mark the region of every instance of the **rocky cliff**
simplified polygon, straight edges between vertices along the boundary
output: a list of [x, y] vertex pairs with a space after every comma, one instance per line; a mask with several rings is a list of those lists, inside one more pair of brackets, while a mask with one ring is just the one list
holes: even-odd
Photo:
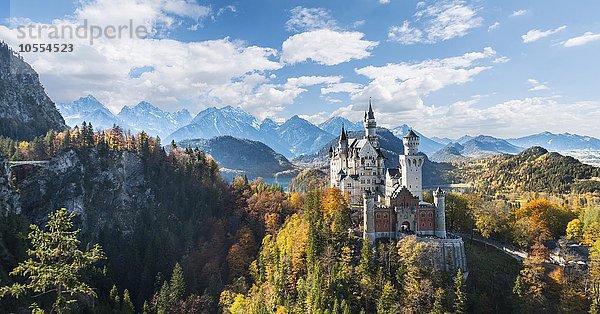
[[0, 135], [23, 140], [27, 140], [46, 133], [49, 129], [62, 130], [67, 126], [52, 100], [48, 97], [39, 81], [38, 74], [21, 57], [17, 55], [4, 43], [0, 43]]
[[0, 217], [4, 217], [12, 213], [16, 214], [20, 214], [20, 209], [19, 196], [11, 182], [11, 172], [9, 164], [8, 159], [5, 157], [0, 156]]
[[91, 239], [97, 239], [100, 230], [108, 225], [112, 228], [127, 234], [132, 231], [139, 212], [150, 207], [154, 199], [145, 183], [144, 167], [140, 157], [134, 153], [126, 151], [109, 156], [100, 156], [97, 150], [77, 150], [70, 149], [52, 158], [48, 165], [23, 165], [15, 168], [13, 172], [21, 197], [21, 211], [34, 223], [39, 225], [44, 223], [47, 218], [48, 214], [59, 208], [64, 207], [77, 213], [80, 220], [83, 233]]

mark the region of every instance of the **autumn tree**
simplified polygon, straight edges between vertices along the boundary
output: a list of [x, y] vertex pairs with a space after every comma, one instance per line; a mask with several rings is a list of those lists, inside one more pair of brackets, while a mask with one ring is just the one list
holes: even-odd
[[397, 245], [400, 262], [400, 268], [396, 275], [402, 288], [401, 294], [401, 298], [404, 302], [404, 306], [408, 312], [423, 312], [431, 309], [432, 297], [434, 295], [433, 286], [430, 278], [431, 272], [429, 271], [431, 267], [430, 261], [426, 259], [427, 253], [431, 248], [425, 243], [418, 241], [415, 236], [409, 236], [400, 240]]
[[544, 263], [549, 255], [547, 248], [543, 245], [542, 240], [544, 236], [542, 235], [537, 240], [528, 256], [523, 263], [523, 267], [516, 279], [513, 291], [519, 298], [523, 307], [526, 312], [534, 312], [543, 310], [546, 303], [544, 292], [546, 288], [546, 283], [544, 279], [545, 273]]
[[98, 261], [104, 259], [104, 254], [101, 247], [97, 244], [86, 250], [80, 250], [80, 241], [76, 238], [80, 230], [72, 230], [75, 213], [69, 213], [63, 208], [49, 215], [49, 219], [45, 231], [36, 225], [30, 225], [31, 231], [28, 236], [32, 246], [27, 252], [29, 259], [20, 263], [10, 274], [14, 276], [22, 276], [26, 278], [26, 283], [15, 283], [11, 286], [0, 287], [0, 297], [10, 294], [17, 298], [29, 291], [36, 293], [32, 298], [51, 293], [55, 295], [54, 301], [50, 312], [62, 313], [68, 311], [71, 305], [76, 302], [78, 296], [87, 296], [96, 297], [95, 291], [88, 285], [80, 280], [83, 271]]

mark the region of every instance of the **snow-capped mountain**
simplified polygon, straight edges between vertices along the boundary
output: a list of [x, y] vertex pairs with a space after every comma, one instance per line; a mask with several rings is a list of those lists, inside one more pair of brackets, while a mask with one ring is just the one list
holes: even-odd
[[281, 141], [288, 144], [290, 150], [295, 157], [303, 154], [310, 154], [316, 152], [332, 139], [336, 137], [335, 136], [319, 128], [308, 121], [297, 116], [294, 116], [289, 119], [277, 129]]
[[544, 132], [540, 133], [518, 138], [511, 138], [506, 140], [514, 145], [522, 147], [540, 146], [551, 151], [559, 151], [583, 149], [594, 150], [600, 150], [600, 140], [593, 137], [567, 133], [560, 134], [556, 134], [549, 132]]
[[260, 124], [256, 118], [240, 109], [228, 106], [221, 108], [211, 107], [204, 110], [197, 114], [189, 124], [178, 129], [171, 134], [167, 139], [178, 141], [186, 139], [209, 139], [213, 137], [226, 135], [253, 140], [260, 140]]
[[125, 106], [117, 116], [119, 118], [135, 132], [139, 132], [143, 130], [149, 134], [154, 136], [157, 135], [163, 138], [169, 135], [174, 131], [190, 123], [192, 118], [189, 112], [185, 109], [174, 113], [166, 112], [147, 102], [143, 101], [133, 107]]
[[[414, 132], [420, 137], [420, 141], [419, 150], [427, 154], [429, 154], [437, 151], [444, 147], [444, 144], [439, 143], [425, 136], [419, 132], [413, 129]], [[401, 139], [409, 132], [410, 128], [408, 125], [404, 124], [390, 130], [394, 135]]]
[[239, 138], [260, 141], [286, 157], [293, 157], [298, 155], [316, 152], [325, 143], [330, 140], [333, 136], [307, 121], [296, 116], [280, 125], [269, 119], [265, 119], [261, 124], [255, 117], [241, 109], [227, 106], [222, 108], [211, 107], [200, 112], [188, 125], [178, 129], [168, 137], [166, 141], [180, 141], [188, 139], [209, 139], [213, 137], [227, 135]]
[[353, 122], [347, 119], [342, 117], [337, 116], [333, 117], [318, 125], [319, 128], [337, 137], [340, 133], [342, 126], [344, 126], [345, 130], [350, 131], [359, 131], [364, 129], [363, 122]]
[[81, 125], [84, 121], [91, 122], [94, 128], [99, 129], [105, 129], [113, 127], [115, 124], [126, 128], [126, 125], [107, 108], [92, 95], [87, 95], [67, 104], [63, 103], [57, 105], [58, 109], [65, 120], [66, 124], [73, 128], [76, 125]]

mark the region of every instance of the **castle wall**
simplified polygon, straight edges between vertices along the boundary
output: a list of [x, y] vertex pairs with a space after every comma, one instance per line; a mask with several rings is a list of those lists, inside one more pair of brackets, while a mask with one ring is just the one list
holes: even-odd
[[456, 273], [459, 267], [464, 273], [468, 272], [464, 243], [461, 237], [449, 234], [449, 237], [445, 239], [433, 238], [425, 238], [418, 237], [417, 240], [431, 244], [432, 250], [432, 255], [435, 267], [442, 271], [452, 273]]

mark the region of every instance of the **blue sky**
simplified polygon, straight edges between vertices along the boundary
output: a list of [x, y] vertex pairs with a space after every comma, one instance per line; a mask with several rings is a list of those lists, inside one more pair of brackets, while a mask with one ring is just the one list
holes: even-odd
[[[600, 92], [598, 88], [600, 67], [597, 57], [600, 53], [600, 2], [591, 0], [573, 2], [561, 1], [475, 1], [459, 0], [437, 1], [378, 0], [344, 1], [262, 1], [122, 0], [55, 1], [22, 0], [9, 2], [10, 11], [0, 29], [0, 37], [16, 48], [20, 43], [75, 43], [74, 53], [25, 53], [24, 57], [39, 73], [49, 95], [57, 102], [67, 102], [87, 94], [93, 94], [116, 113], [123, 106], [146, 100], [166, 110], [176, 110], [184, 107], [195, 113], [209, 106], [239, 106], [260, 118], [270, 117], [280, 121], [297, 114], [317, 123], [337, 114], [357, 121], [371, 96], [380, 125], [391, 127], [406, 123], [429, 135], [456, 137], [465, 134], [487, 134], [505, 137], [519, 136], [544, 131], [576, 133], [600, 137]], [[100, 26], [128, 24], [129, 19], [154, 31], [148, 38], [99, 39], [92, 45], [85, 39], [16, 38], [19, 25], [81, 25], [83, 20]]]

